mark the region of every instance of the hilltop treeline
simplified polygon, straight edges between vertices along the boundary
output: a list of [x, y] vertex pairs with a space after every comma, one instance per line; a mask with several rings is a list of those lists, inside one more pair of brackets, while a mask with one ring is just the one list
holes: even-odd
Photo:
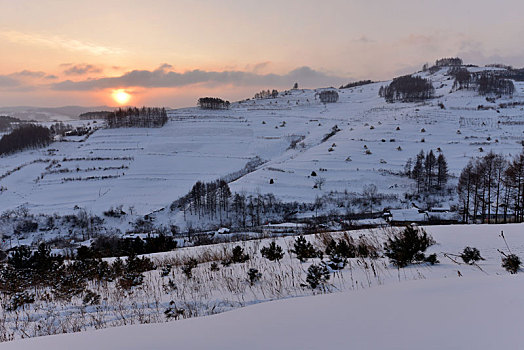
[[356, 87], [365, 85], [374, 83], [370, 80], [362, 80], [360, 81], [349, 83], [345, 85], [340, 86], [339, 90], [340, 89], [344, 89]]
[[511, 80], [504, 77], [504, 74], [500, 73], [492, 72], [470, 73], [466, 68], [458, 67], [453, 67], [448, 72], [449, 75], [455, 78], [453, 86], [453, 90], [470, 89], [474, 89], [481, 95], [487, 95], [491, 94], [498, 95], [512, 95], [515, 90], [514, 84]]
[[518, 222], [524, 221], [524, 151], [513, 159], [491, 152], [484, 156], [470, 161], [462, 171], [459, 178], [457, 191], [459, 196], [459, 210], [463, 216], [464, 222], [468, 223], [472, 220], [485, 222], [489, 220], [497, 222], [501, 221], [506, 222], [512, 217]]
[[445, 58], [437, 59], [435, 62], [435, 66], [439, 67], [448, 66], [459, 66], [463, 65], [463, 61], [461, 58], [457, 57], [453, 57], [449, 58]]
[[394, 78], [392, 82], [388, 85], [379, 89], [379, 96], [384, 97], [387, 102], [393, 102], [397, 101], [406, 102], [414, 102], [421, 101], [432, 98], [434, 95], [435, 90], [430, 80], [417, 76], [406, 75], [400, 77]]
[[52, 140], [51, 131], [47, 128], [39, 125], [29, 124], [18, 127], [10, 133], [2, 136], [0, 140], [0, 155], [10, 154], [18, 151], [30, 148], [43, 147], [49, 145]]
[[261, 99], [274, 98], [278, 97], [278, 90], [273, 89], [271, 92], [268, 88], [268, 90], [263, 90], [257, 93], [255, 93], [254, 98], [257, 99]]
[[205, 109], [228, 109], [231, 103], [220, 98], [212, 97], [203, 97], [198, 99], [197, 104], [200, 108]]
[[109, 128], [132, 127], [140, 127], [144, 128], [157, 127], [162, 127], [167, 123], [168, 119], [165, 108], [151, 108], [149, 107], [135, 108], [130, 107], [126, 109], [120, 108], [110, 113], [105, 117]]
[[22, 122], [20, 119], [8, 116], [0, 116], [0, 132], [9, 130], [11, 127], [13, 122], [14, 123], [18, 123]]

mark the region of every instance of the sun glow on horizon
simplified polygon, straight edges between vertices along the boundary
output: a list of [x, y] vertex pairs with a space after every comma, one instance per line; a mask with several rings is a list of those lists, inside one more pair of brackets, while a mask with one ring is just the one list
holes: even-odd
[[112, 95], [112, 99], [113, 97], [114, 101], [121, 105], [123, 105], [129, 102], [131, 98], [131, 96], [129, 93], [122, 89], [117, 89], [119, 90], [113, 90]]

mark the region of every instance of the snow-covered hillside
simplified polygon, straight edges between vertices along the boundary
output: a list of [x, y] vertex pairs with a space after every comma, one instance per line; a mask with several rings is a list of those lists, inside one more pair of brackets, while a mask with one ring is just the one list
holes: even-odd
[[[98, 214], [112, 206], [133, 207], [135, 212], [144, 214], [166, 206], [188, 191], [197, 180], [213, 180], [241, 170], [249, 161], [258, 157], [265, 162], [254, 171], [229, 184], [233, 192], [272, 193], [284, 201], [314, 201], [316, 197], [331, 191], [361, 192], [364, 185], [375, 184], [380, 192], [398, 195], [400, 199], [415, 186], [413, 180], [396, 175], [401, 172], [408, 158], [414, 158], [420, 150], [442, 152], [448, 160], [450, 173], [458, 175], [469, 159], [491, 151], [511, 155], [521, 152], [523, 136], [522, 120], [524, 113], [520, 105], [504, 108], [497, 107], [503, 102], [524, 102], [524, 83], [515, 83], [516, 90], [512, 98], [500, 98], [491, 103], [473, 91], [461, 90], [452, 92], [453, 79], [446, 74], [447, 67], [436, 73], [419, 73], [433, 82], [437, 97], [422, 103], [387, 103], [378, 96], [379, 88], [389, 82], [382, 82], [338, 91], [340, 97], [337, 103], [321, 104], [317, 95], [320, 90], [290, 90], [273, 99], [260, 99], [234, 103], [229, 110], [212, 111], [193, 108], [170, 111], [168, 124], [158, 129], [100, 129], [84, 141], [79, 138], [66, 138], [65, 142], [55, 142], [47, 149], [26, 151], [0, 159], [0, 185], [7, 189], [0, 193], [0, 212], [23, 205], [35, 212], [71, 213], [76, 206]], [[321, 188], [314, 188], [316, 178], [310, 176], [313, 170], [326, 181]], [[336, 126], [340, 130], [326, 141], [322, 141]], [[455, 198], [451, 194], [442, 205], [453, 204]], [[491, 106], [486, 110], [478, 110], [478, 105]]]

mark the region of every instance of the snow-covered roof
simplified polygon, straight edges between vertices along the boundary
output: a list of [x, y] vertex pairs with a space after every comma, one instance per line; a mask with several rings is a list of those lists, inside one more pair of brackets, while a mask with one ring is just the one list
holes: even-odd
[[391, 217], [391, 221], [406, 222], [419, 222], [428, 220], [427, 214], [425, 212], [421, 212], [416, 208], [412, 208], [408, 209], [396, 209], [390, 210]]
[[451, 211], [450, 207], [434, 207], [430, 209], [430, 212], [447, 212]]
[[269, 223], [269, 224], [263, 226], [265, 227], [284, 228], [294, 228], [305, 227], [306, 225], [302, 223], [285, 223], [273, 224]]
[[453, 221], [459, 219], [459, 216], [457, 212], [446, 212], [430, 211], [432, 212], [428, 212], [428, 217], [432, 219], [439, 220]]

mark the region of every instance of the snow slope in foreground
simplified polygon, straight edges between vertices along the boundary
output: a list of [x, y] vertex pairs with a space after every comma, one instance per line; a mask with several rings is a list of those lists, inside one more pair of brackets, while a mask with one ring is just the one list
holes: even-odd
[[442, 349], [522, 349], [524, 345], [524, 335], [522, 331], [524, 277], [518, 276], [461, 278], [405, 282], [361, 291], [283, 300], [256, 305], [217, 315], [162, 324], [121, 327], [97, 331], [35, 338], [1, 344], [0, 348], [9, 350], [56, 349], [127, 349], [231, 349]]

